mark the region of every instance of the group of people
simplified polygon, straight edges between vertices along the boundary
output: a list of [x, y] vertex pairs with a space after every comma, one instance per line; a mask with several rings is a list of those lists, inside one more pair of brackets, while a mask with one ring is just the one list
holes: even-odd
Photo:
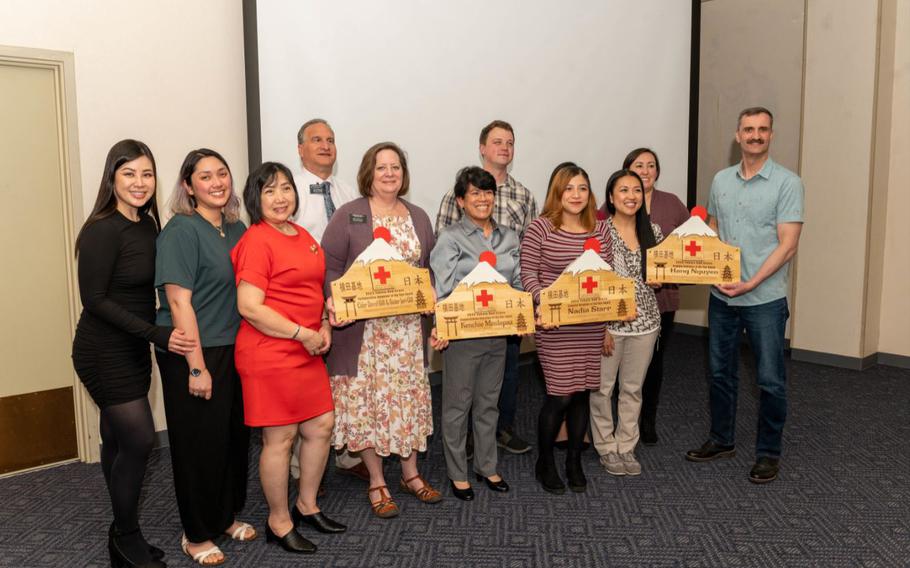
[[[336, 157], [335, 134], [327, 122], [316, 118], [300, 127], [297, 143], [302, 169], [296, 175], [281, 163], [265, 162], [250, 173], [241, 195], [250, 228], [240, 220], [241, 202], [227, 161], [216, 151], [201, 148], [187, 154], [168, 204], [172, 219], [162, 229], [155, 198], [158, 174], [150, 148], [134, 139], [117, 142], [108, 153], [96, 202], [75, 243], [83, 309], [73, 346], [74, 367], [101, 412], [102, 466], [114, 513], [108, 540], [112, 566], [164, 566], [162, 550], [147, 543], [138, 525], [139, 494], [155, 433], [147, 397], [151, 374], [150, 341], [160, 370], [184, 553], [202, 566], [220, 565], [226, 557], [213, 540], [224, 534], [237, 541], [255, 540], [259, 531], [238, 517], [245, 504], [251, 426], [263, 429], [258, 473], [269, 509], [264, 538], [290, 552], [312, 553], [317, 547], [297, 530], [304, 525], [323, 533], [345, 532], [346, 526], [323, 513], [317, 499], [330, 452], [339, 471], [368, 480], [367, 498], [374, 515], [385, 519], [400, 514], [384, 475], [383, 459], [395, 455], [401, 463], [400, 491], [430, 505], [443, 497], [419, 472], [417, 458], [433, 431], [427, 345], [443, 353], [442, 439], [451, 494], [467, 502], [475, 498], [468, 469], [493, 492], [510, 491], [497, 466], [497, 447], [516, 454], [532, 449], [514, 430], [520, 336], [444, 341], [437, 337], [431, 312], [346, 322], [334, 309], [329, 283], [343, 275], [382, 227], [404, 261], [433, 271], [436, 299], [441, 301], [491, 251], [499, 277], [535, 298], [595, 239], [595, 250], [620, 276], [634, 280], [637, 310], [633, 320], [554, 327], [538, 322], [535, 340], [547, 394], [538, 416], [536, 478], [547, 492], [584, 491], [587, 483], [580, 458], [589, 429], [604, 469], [613, 476], [641, 474], [635, 446], [658, 443], [656, 417], [666, 347], [679, 303], [677, 288], [648, 283], [644, 253], [688, 218], [685, 206], [672, 194], [655, 189], [661, 167], [655, 151], [638, 147], [608, 180], [601, 209], [586, 171], [572, 162], [554, 168], [540, 216], [533, 195], [507, 172], [514, 156], [514, 131], [506, 121], [492, 121], [479, 134], [482, 167], [464, 167], [442, 200], [434, 228], [426, 212], [403, 198], [411, 185], [406, 155], [394, 142], [378, 143], [365, 152], [357, 176], [358, 195], [332, 174]], [[724, 240], [742, 248], [744, 282], [715, 287], [710, 304], [712, 428], [709, 441], [686, 457], [695, 462], [733, 455], [739, 336], [745, 328], [757, 354], [761, 400], [756, 464], [749, 477], [759, 483], [776, 478], [786, 406], [782, 357], [786, 302], [786, 266], [796, 249], [801, 225], [802, 188], [798, 178], [769, 159], [772, 113], [757, 106], [741, 113], [736, 134], [744, 155], [741, 163], [718, 174], [711, 191], [708, 220]], [[565, 483], [553, 451], [563, 429], [566, 437]], [[297, 497], [289, 503], [288, 475], [298, 478]]]

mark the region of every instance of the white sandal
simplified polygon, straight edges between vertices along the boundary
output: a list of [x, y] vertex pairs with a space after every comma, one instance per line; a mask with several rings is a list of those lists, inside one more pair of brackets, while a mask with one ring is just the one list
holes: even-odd
[[[189, 542], [185, 534], [181, 538], [181, 550], [196, 563], [202, 566], [216, 566], [225, 562], [226, 558], [223, 553], [217, 545], [214, 545], [208, 549], [192, 555], [189, 551]], [[221, 559], [213, 562], [206, 562], [214, 554], [221, 554]]]
[[[251, 541], [257, 538], [258, 534], [254, 527], [248, 523], [244, 522], [239, 522], [238, 527], [231, 533], [229, 535], [234, 541]], [[247, 537], [248, 531], [252, 531], [252, 535]]]

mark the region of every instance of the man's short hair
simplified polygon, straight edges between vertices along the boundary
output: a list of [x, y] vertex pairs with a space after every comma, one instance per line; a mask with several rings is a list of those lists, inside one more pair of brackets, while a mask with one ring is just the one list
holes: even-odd
[[772, 130], [773, 128], [773, 116], [772, 112], [768, 109], [764, 107], [758, 106], [750, 107], [745, 109], [740, 112], [737, 121], [737, 131], [740, 126], [742, 118], [749, 116], [753, 116], [761, 114], [767, 114], [770, 119]]
[[480, 134], [479, 141], [481, 145], [485, 145], [489, 134], [492, 129], [496, 128], [500, 128], [506, 130], [511, 133], [514, 138], [514, 131], [511, 125], [505, 121], [499, 120], [494, 120], [483, 128]]
[[331, 130], [333, 130], [329, 123], [325, 119], [319, 118], [314, 118], [309, 120], [302, 125], [298, 131], [297, 136], [297, 140], [298, 144], [303, 144], [304, 140], [305, 130], [309, 127], [316, 124], [324, 124]]

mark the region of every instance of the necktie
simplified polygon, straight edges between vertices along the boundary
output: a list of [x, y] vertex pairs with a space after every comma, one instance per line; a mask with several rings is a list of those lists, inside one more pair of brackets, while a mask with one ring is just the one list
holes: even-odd
[[325, 210], [327, 219], [330, 220], [335, 211], [335, 207], [331, 197], [331, 193], [330, 188], [331, 184], [327, 180], [317, 184], [310, 184], [310, 190], [318, 190], [323, 196]]

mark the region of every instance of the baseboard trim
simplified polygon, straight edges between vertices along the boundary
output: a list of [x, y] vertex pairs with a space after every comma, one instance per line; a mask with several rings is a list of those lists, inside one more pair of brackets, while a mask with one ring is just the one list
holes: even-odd
[[678, 333], [700, 337], [708, 337], [708, 328], [698, 325], [675, 322], [673, 328], [674, 333]]
[[791, 359], [798, 361], [862, 371], [868, 369], [876, 363], [876, 356], [872, 355], [861, 358], [814, 351], [802, 349], [791, 349]]
[[166, 430], [156, 431], [155, 436], [155, 440], [154, 449], [160, 449], [169, 448], [168, 430], [164, 429]]
[[910, 356], [878, 352], [877, 357], [877, 363], [880, 364], [905, 369], [910, 369]]

